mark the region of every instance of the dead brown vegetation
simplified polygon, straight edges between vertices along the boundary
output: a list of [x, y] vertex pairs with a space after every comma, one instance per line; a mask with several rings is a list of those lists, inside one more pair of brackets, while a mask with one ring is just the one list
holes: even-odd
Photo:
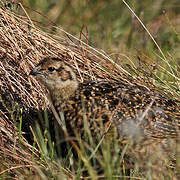
[[[132, 76], [117, 64], [106, 54], [89, 46], [81, 40], [77, 39], [61, 29], [57, 27], [58, 35], [54, 35], [43, 32], [36, 26], [31, 21], [28, 16], [23, 16], [16, 14], [2, 6], [0, 8], [0, 102], [1, 100], [0, 109], [0, 173], [3, 174], [5, 170], [13, 173], [17, 169], [21, 169], [21, 167], [31, 168], [33, 165], [32, 158], [32, 154], [37, 158], [38, 158], [38, 150], [32, 153], [32, 148], [28, 143], [22, 145], [22, 140], [15, 125], [10, 119], [14, 114], [14, 106], [23, 107], [24, 111], [27, 111], [31, 108], [40, 109], [48, 105], [45, 94], [45, 91], [36, 80], [29, 76], [30, 70], [45, 56], [56, 56], [61, 58], [74, 68], [80, 81], [99, 79], [119, 79], [131, 83], [137, 83], [146, 86], [144, 81], [148, 77], [141, 78], [135, 81]], [[148, 88], [154, 88], [153, 84], [149, 84]], [[86, 35], [82, 34], [84, 40], [87, 41]]]

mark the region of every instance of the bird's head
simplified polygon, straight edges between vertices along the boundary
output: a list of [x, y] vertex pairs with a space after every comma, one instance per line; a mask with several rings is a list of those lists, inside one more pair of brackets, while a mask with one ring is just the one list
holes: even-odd
[[48, 88], [51, 93], [55, 90], [58, 89], [64, 89], [71, 88], [72, 92], [74, 88], [77, 88], [78, 84], [75, 73], [73, 71], [71, 67], [67, 65], [61, 60], [58, 58], [51, 57], [47, 57], [42, 60], [39, 63], [30, 73], [30, 75], [32, 75], [36, 77], [42, 83]]

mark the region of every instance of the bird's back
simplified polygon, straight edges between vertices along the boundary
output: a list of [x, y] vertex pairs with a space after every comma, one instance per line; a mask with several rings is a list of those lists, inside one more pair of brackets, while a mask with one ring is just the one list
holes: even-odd
[[66, 123], [69, 124], [72, 129], [83, 134], [85, 127], [84, 122], [86, 124], [93, 134], [103, 134], [109, 126], [115, 127], [117, 131], [119, 136], [130, 136], [136, 138], [147, 136], [160, 137], [170, 137], [177, 136], [178, 131], [180, 126], [180, 109], [176, 103], [170, 99], [164, 96], [154, 92], [150, 91], [145, 88], [140, 86], [130, 85], [120, 82], [105, 82], [91, 81], [93, 82], [80, 83], [75, 95], [65, 102], [61, 104], [61, 110], [63, 111]]

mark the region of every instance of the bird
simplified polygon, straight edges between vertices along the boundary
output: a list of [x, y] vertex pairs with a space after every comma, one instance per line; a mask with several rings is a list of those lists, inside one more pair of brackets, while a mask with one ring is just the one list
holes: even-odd
[[60, 58], [56, 57], [44, 57], [29, 74], [33, 76], [49, 90], [51, 100], [58, 114], [62, 111], [64, 120], [67, 125], [67, 129], [70, 133], [75, 130], [82, 138], [87, 126], [93, 137], [106, 134], [112, 135], [112, 129], [117, 132], [117, 138], [124, 137], [130, 137], [133, 139], [156, 138], [158, 139], [170, 137], [177, 137], [180, 126], [180, 108], [177, 102], [158, 92], [150, 90], [137, 84], [129, 84], [120, 80], [104, 81], [96, 81], [78, 82], [76, 74], [70, 65], [69, 65]]

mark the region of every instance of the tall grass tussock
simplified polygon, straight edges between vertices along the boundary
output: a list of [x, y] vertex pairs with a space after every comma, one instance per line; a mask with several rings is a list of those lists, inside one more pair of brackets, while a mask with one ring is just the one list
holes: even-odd
[[[170, 54], [164, 52], [153, 37], [149, 38], [155, 43], [151, 50], [154, 54], [148, 54], [142, 50], [137, 50], [137, 54], [128, 52], [127, 53], [108, 53], [89, 45], [88, 33], [80, 32], [80, 38], [76, 37], [62, 28], [53, 24], [47, 28], [44, 26], [42, 31], [40, 23], [32, 20], [25, 8], [22, 4], [5, 3], [4, 1], [0, 1], [0, 179], [112, 179], [171, 179], [175, 180], [180, 178], [180, 151], [179, 132], [180, 122], [175, 118], [177, 133], [174, 137], [166, 137], [160, 138], [155, 141], [140, 142], [130, 138], [124, 139], [117, 139], [117, 131], [112, 132], [111, 137], [105, 135], [101, 137], [98, 133], [95, 141], [86, 122], [86, 117], [84, 122], [85, 134], [82, 140], [76, 129], [74, 137], [68, 137], [64, 135], [51, 110], [47, 97], [48, 91], [34, 78], [29, 76], [29, 73], [42, 58], [49, 56], [58, 57], [72, 67], [77, 76], [79, 82], [84, 82], [90, 80], [100, 80], [105, 81], [118, 80], [127, 83], [144, 87], [151, 91], [156, 91], [166, 96], [174, 101], [180, 110], [180, 88], [179, 59]], [[133, 131], [134, 126], [130, 123], [127, 131]], [[151, 35], [145, 27], [144, 32]], [[133, 18], [137, 15], [132, 11]], [[127, 4], [127, 11], [130, 11]], [[134, 133], [139, 133], [138, 130]]]

